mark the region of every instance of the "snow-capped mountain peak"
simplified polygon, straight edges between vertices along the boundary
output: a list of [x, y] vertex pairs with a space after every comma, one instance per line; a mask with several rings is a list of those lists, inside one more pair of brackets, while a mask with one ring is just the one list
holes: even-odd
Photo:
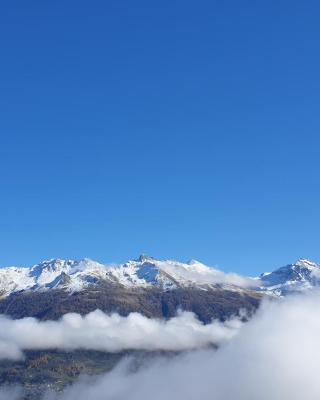
[[270, 273], [261, 274], [260, 279], [262, 283], [262, 289], [278, 295], [285, 295], [289, 293], [309, 289], [320, 284], [320, 264], [314, 262], [307, 259], [301, 258], [294, 263], [281, 267]]
[[295, 265], [303, 268], [312, 269], [318, 269], [320, 265], [314, 262], [304, 258], [300, 258], [292, 265]]
[[207, 266], [196, 260], [185, 263], [172, 260], [158, 260], [143, 253], [138, 259], [129, 261], [123, 264], [115, 265], [102, 264], [91, 259], [75, 260], [52, 259], [43, 261], [29, 268], [0, 268], [0, 295], [5, 296], [16, 292], [28, 290], [34, 291], [60, 288], [71, 291], [79, 291], [90, 285], [98, 285], [106, 283], [112, 284], [116, 283], [128, 288], [139, 287], [156, 287], [165, 290], [174, 289], [178, 287], [195, 286], [203, 288], [210, 287], [224, 286], [232, 290], [241, 290], [240, 286], [246, 281], [235, 274], [226, 274], [221, 271]]
[[141, 253], [137, 260], [134, 260], [140, 262], [145, 262], [149, 261], [151, 262], [155, 260], [155, 258], [146, 254], [142, 253], [142, 255]]
[[247, 278], [231, 273], [225, 273], [217, 269], [209, 267], [195, 259], [185, 263], [172, 260], [158, 260], [150, 256], [143, 254], [138, 258], [119, 265], [111, 265], [103, 264], [87, 258], [80, 260], [74, 260], [52, 259], [43, 261], [29, 268], [20, 268], [14, 267], [0, 268], [0, 296], [5, 296], [22, 291], [40, 291], [52, 289], [63, 289], [71, 292], [80, 291], [92, 285], [117, 284], [127, 288], [149, 288], [154, 287], [163, 290], [168, 290], [185, 287], [196, 287], [206, 290], [210, 288], [224, 288], [230, 290], [242, 290], [250, 288], [264, 292], [282, 296], [292, 292], [305, 290], [320, 285], [320, 265], [307, 259], [302, 258], [293, 263], [277, 269], [271, 272], [261, 274], [259, 278]]
[[53, 259], [49, 259], [51, 260], [45, 260], [33, 266], [30, 270], [29, 275], [34, 277], [39, 278], [44, 275], [53, 274], [54, 274], [60, 271], [66, 271], [70, 269], [75, 263], [75, 261], [71, 260]]

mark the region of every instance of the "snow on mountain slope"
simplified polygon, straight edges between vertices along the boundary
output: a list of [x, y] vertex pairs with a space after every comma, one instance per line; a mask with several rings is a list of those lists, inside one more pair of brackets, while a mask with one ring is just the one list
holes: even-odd
[[169, 260], [157, 260], [149, 256], [141, 255], [138, 260], [132, 260], [120, 265], [106, 265], [87, 259], [79, 261], [55, 259], [44, 261], [30, 268], [17, 268], [13, 267], [0, 269], [0, 296], [5, 296], [16, 292], [28, 290], [45, 290], [59, 288], [71, 291], [79, 291], [89, 285], [96, 285], [103, 281], [116, 282], [126, 287], [159, 287], [165, 290], [173, 289], [178, 287], [195, 286], [204, 288], [208, 285], [212, 287], [220, 286], [227, 287], [231, 290], [240, 290], [240, 287], [247, 287], [256, 283], [252, 279], [242, 277], [236, 274], [228, 274], [205, 265], [195, 260], [185, 263]]
[[112, 268], [108, 274], [113, 276], [118, 279], [121, 283], [127, 286], [137, 285], [144, 286], [160, 286], [166, 289], [173, 288], [180, 286], [205, 285], [217, 285], [222, 284], [246, 287], [254, 284], [254, 281], [249, 278], [245, 278], [235, 274], [227, 274], [219, 270], [207, 266], [199, 262], [194, 260], [184, 263], [171, 260], [157, 260], [149, 256], [141, 255], [138, 260], [130, 261], [116, 268]]
[[280, 296], [286, 295], [290, 293], [303, 291], [320, 285], [320, 265], [307, 259], [298, 259], [295, 263], [284, 266], [270, 273], [265, 273], [260, 276], [261, 286], [261, 290]]
[[71, 260], [51, 259], [53, 260], [44, 261], [30, 268], [18, 267], [0, 268], [0, 295], [3, 296], [16, 292], [28, 290], [50, 289], [60, 287], [72, 290], [79, 290], [91, 281], [105, 277], [105, 266], [90, 260], [75, 261]]
[[0, 298], [21, 291], [30, 291], [47, 290], [57, 288], [63, 289], [71, 292], [80, 291], [90, 285], [98, 285], [102, 282], [117, 283], [129, 288], [138, 287], [156, 287], [166, 290], [174, 289], [180, 287], [190, 287], [194, 286], [204, 289], [209, 288], [224, 288], [230, 290], [241, 290], [251, 288], [271, 295], [283, 296], [293, 292], [306, 290], [316, 286], [320, 286], [320, 264], [304, 259], [280, 268], [270, 273], [264, 273], [258, 278], [248, 278], [232, 273], [225, 273], [217, 269], [211, 268], [195, 260], [186, 263], [170, 260], [157, 260], [142, 254], [137, 260], [131, 260], [121, 265], [105, 265], [86, 258], [80, 261], [55, 259], [44, 261], [30, 268], [18, 268], [14, 267], [0, 268]]

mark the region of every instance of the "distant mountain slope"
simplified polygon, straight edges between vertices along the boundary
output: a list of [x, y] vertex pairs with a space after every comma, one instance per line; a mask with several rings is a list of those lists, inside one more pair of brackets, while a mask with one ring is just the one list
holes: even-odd
[[78, 261], [55, 259], [44, 261], [30, 268], [21, 268], [13, 267], [0, 269], [0, 295], [4, 297], [22, 291], [44, 291], [52, 289], [61, 289], [71, 292], [80, 291], [90, 286], [98, 286], [102, 283], [117, 283], [127, 288], [140, 287], [144, 288], [151, 287], [157, 287], [167, 291], [181, 287], [211, 287], [223, 286], [230, 290], [237, 290], [255, 284], [255, 281], [235, 274], [226, 274], [216, 269], [207, 266], [195, 260], [185, 263], [169, 260], [157, 260], [142, 254], [137, 260], [132, 260], [120, 265], [105, 265], [92, 260], [86, 259]]
[[234, 274], [227, 274], [196, 261], [185, 263], [169, 260], [159, 260], [143, 255], [136, 259], [120, 265], [106, 265], [87, 259], [79, 261], [55, 259], [42, 262], [30, 268], [19, 268], [13, 267], [0, 269], [0, 313], [7, 314], [15, 318], [33, 316], [42, 319], [56, 319], [69, 312], [85, 314], [98, 308], [106, 312], [117, 312], [124, 315], [134, 312], [138, 312], [149, 317], [169, 318], [175, 315], [178, 309], [192, 311], [204, 322], [208, 322], [213, 318], [223, 319], [244, 309], [250, 312], [257, 308], [261, 299], [264, 295], [283, 296], [293, 292], [307, 290], [320, 284], [320, 265], [305, 259], [301, 259], [294, 263], [280, 268], [270, 273], [264, 273], [258, 278], [247, 278]]
[[284, 296], [294, 292], [299, 292], [319, 286], [320, 282], [320, 265], [307, 259], [298, 259], [295, 263], [284, 266], [270, 273], [265, 273], [260, 276], [261, 284], [260, 289], [265, 292], [274, 294], [280, 296]]
[[142, 254], [137, 260], [131, 260], [121, 265], [107, 265], [88, 259], [84, 259], [79, 261], [71, 260], [54, 259], [41, 262], [30, 268], [16, 267], [0, 268], [0, 297], [4, 297], [21, 292], [43, 292], [54, 289], [64, 290], [70, 293], [74, 293], [90, 288], [110, 284], [116, 284], [127, 289], [142, 288], [157, 288], [163, 290], [172, 290], [180, 288], [221, 289], [232, 291], [241, 291], [250, 289], [278, 296], [283, 296], [296, 291], [306, 290], [319, 285], [320, 279], [320, 264], [304, 259], [300, 259], [293, 264], [289, 264], [270, 273], [264, 273], [256, 278], [250, 278], [231, 273], [225, 273], [217, 269], [209, 267], [195, 260], [186, 263], [170, 260], [158, 260]]
[[98, 309], [108, 313], [116, 312], [122, 315], [127, 315], [132, 312], [138, 312], [148, 317], [161, 318], [170, 318], [176, 315], [178, 310], [193, 311], [203, 322], [208, 323], [214, 318], [223, 320], [230, 316], [239, 314], [240, 310], [246, 310], [251, 314], [258, 306], [262, 295], [252, 291], [238, 291], [214, 288], [203, 289], [195, 287], [189, 287], [166, 290], [157, 287], [139, 288], [128, 288], [115, 283], [105, 283], [99, 286], [92, 285], [83, 290], [71, 293], [61, 289], [57, 289], [42, 291], [27, 291], [15, 293], [0, 300], [0, 314], [6, 314], [16, 318], [20, 318], [32, 316], [42, 320], [54, 320], [69, 312], [75, 312], [83, 315]]

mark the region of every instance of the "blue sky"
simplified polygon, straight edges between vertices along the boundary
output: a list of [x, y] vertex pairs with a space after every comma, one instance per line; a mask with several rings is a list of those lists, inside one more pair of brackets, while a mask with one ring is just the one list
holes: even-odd
[[3, 5], [0, 17], [1, 57], [0, 72], [0, 265], [29, 265], [45, 258], [59, 257], [76, 258], [88, 257], [107, 262], [120, 262], [144, 252], [160, 258], [197, 259], [224, 269], [250, 274], [274, 268], [304, 256], [320, 261], [319, 231], [320, 205], [319, 171], [320, 35], [319, 26], [320, 6], [315, 2], [278, 1], [274, 2], [151, 1], [90, 2], [65, 0], [52, 2], [34, 1], [11, 1]]

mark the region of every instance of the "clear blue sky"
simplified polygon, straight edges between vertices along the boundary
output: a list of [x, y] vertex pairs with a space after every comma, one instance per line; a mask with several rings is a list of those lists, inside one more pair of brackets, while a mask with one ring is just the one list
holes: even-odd
[[0, 18], [1, 56], [0, 77], [0, 265], [29, 265], [45, 258], [59, 257], [76, 258], [88, 257], [107, 262], [125, 261], [143, 252], [162, 258], [190, 259], [195, 258], [224, 269], [250, 274], [273, 268], [302, 257], [320, 260], [319, 226], [320, 210], [319, 150], [320, 60], [319, 2], [275, 1], [264, 2], [248, 1], [64, 1], [12, 1], [3, 3]]

